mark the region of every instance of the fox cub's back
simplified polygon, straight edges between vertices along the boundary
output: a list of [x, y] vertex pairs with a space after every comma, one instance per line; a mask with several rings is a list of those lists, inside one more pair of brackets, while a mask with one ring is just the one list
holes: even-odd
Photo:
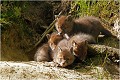
[[42, 46], [38, 48], [34, 56], [34, 60], [39, 62], [44, 61], [51, 61], [51, 57], [50, 56], [52, 53], [52, 51], [48, 44], [43, 44]]

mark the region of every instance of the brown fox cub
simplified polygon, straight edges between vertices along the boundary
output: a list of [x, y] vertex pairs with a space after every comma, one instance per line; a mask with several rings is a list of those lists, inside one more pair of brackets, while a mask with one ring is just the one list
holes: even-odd
[[76, 56], [77, 57], [79, 61], [76, 62], [79, 62], [84, 61], [86, 59], [87, 53], [87, 45], [88, 45], [87, 41], [75, 42], [74, 40], [72, 43], [72, 47], [74, 56]]
[[53, 56], [53, 61], [58, 64], [60, 65], [58, 66], [65, 67], [72, 64], [74, 62], [75, 58], [71, 50], [68, 46], [68, 41], [65, 39], [64, 39], [60, 41], [57, 46], [54, 52], [53, 53], [52, 58]]
[[[74, 36], [70, 38], [69, 42], [69, 46], [71, 46], [73, 50], [74, 55], [81, 61], [84, 61], [87, 55], [87, 49], [88, 45], [87, 47], [88, 43], [95, 43], [95, 41], [94, 37], [93, 37], [90, 35], [82, 33], [78, 33], [80, 34], [74, 35]], [[78, 62], [79, 62], [79, 61], [78, 60]]]
[[51, 61], [51, 57], [50, 56], [52, 53], [52, 51], [48, 44], [46, 44], [48, 43], [44, 44], [40, 47], [38, 49], [36, 53], [35, 52], [34, 60], [39, 62], [44, 61]]
[[63, 39], [62, 35], [58, 35], [58, 33], [54, 32], [50, 35], [51, 34], [48, 34], [46, 35], [48, 39], [48, 43], [52, 50], [54, 50], [56, 47], [59, 41]]
[[71, 16], [60, 16], [57, 20], [55, 24], [56, 28], [56, 30], [57, 30], [59, 34], [68, 34], [66, 35], [70, 36], [74, 34], [76, 34], [80, 32], [85, 33], [92, 35], [96, 39], [100, 33], [100, 32], [105, 35], [107, 36], [111, 36], [112, 34], [107, 30], [103, 27], [99, 20], [100, 19], [98, 19], [95, 17], [89, 16], [91, 17], [85, 17], [76, 19], [72, 19]]

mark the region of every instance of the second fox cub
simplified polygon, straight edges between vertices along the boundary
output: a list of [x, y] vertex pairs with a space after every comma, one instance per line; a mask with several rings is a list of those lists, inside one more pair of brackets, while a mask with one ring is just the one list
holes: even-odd
[[107, 36], [111, 36], [112, 35], [108, 30], [103, 27], [99, 20], [100, 19], [98, 19], [95, 17], [89, 16], [91, 17], [85, 17], [76, 19], [72, 19], [71, 16], [60, 16], [57, 20], [55, 24], [56, 28], [56, 30], [57, 30], [59, 34], [68, 34], [66, 35], [70, 36], [74, 34], [76, 34], [80, 32], [85, 33], [92, 35], [96, 39], [100, 33], [100, 32], [105, 35]]
[[86, 34], [80, 33], [76, 35], [75, 35], [69, 39], [68, 43], [69, 42], [68, 46], [69, 45], [71, 47], [74, 54], [78, 59], [79, 61], [76, 62], [84, 61], [87, 55], [87, 51], [88, 43], [95, 43], [95, 40], [93, 36]]
[[48, 39], [48, 43], [51, 49], [54, 50], [59, 42], [59, 41], [63, 39], [62, 35], [58, 35], [58, 33], [54, 32], [52, 34], [48, 34], [46, 35]]

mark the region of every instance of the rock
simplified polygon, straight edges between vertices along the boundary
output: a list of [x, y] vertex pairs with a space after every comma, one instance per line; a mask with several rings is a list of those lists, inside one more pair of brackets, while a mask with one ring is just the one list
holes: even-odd
[[[88, 73], [83, 72], [79, 72], [75, 70], [72, 69], [62, 68], [54, 66], [50, 66], [50, 64], [53, 62], [37, 62], [33, 61], [27, 62], [19, 62], [7, 61], [9, 62], [5, 61], [1, 61], [0, 64], [1, 65], [0, 68], [0, 79], [3, 80], [48, 80], [52, 79], [53, 80], [60, 79], [64, 80], [68, 79], [73, 80], [90, 80], [105, 79], [107, 78], [105, 77], [101, 77], [100, 73], [101, 75], [104, 71], [105, 70], [101, 67], [96, 67], [95, 69], [95, 67]], [[107, 77], [109, 80], [109, 78], [112, 79], [109, 77]]]
[[33, 80], [40, 79], [38, 80], [49, 79], [80, 79], [80, 78], [82, 79], [93, 78], [88, 75], [84, 75], [77, 72], [73, 70], [69, 70], [64, 68], [52, 67], [46, 67], [43, 63], [33, 62], [0, 62], [0, 65], [3, 65], [0, 67], [1, 71], [0, 69], [1, 73], [0, 71], [1, 75], [1, 79], [4, 80], [8, 79], [17, 80], [24, 80], [29, 79]]

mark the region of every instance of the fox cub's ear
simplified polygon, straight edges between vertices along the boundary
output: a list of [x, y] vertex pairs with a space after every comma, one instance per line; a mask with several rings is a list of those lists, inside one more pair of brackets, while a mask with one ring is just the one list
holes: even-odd
[[71, 15], [68, 15], [66, 19], [68, 21], [72, 21], [73, 19]]
[[47, 39], [50, 39], [50, 34], [46, 34]]

